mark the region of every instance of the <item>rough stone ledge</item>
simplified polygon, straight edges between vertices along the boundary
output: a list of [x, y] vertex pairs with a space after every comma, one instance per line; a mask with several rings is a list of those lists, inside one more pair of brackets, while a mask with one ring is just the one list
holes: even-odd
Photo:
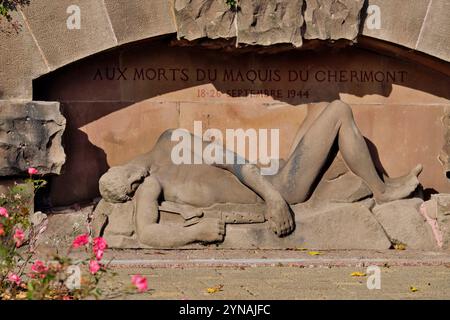
[[236, 8], [229, 7], [224, 1], [208, 0], [175, 0], [174, 13], [176, 20], [178, 38], [191, 41], [202, 38], [216, 39], [221, 38], [237, 38], [237, 42], [241, 44], [260, 45], [265, 46], [284, 43], [288, 43], [296, 47], [301, 47], [303, 43], [303, 38], [308, 39], [333, 40], [344, 39], [355, 41], [359, 33], [361, 18], [361, 10], [364, 4], [364, 0], [281, 0], [274, 1], [270, 0], [239, 0]]
[[0, 176], [8, 176], [23, 175], [29, 167], [37, 168], [41, 174], [59, 174], [66, 158], [62, 144], [62, 136], [66, 126], [66, 120], [60, 112], [60, 106], [58, 102], [41, 102], [33, 101], [29, 102], [21, 101], [12, 101], [0, 100]]
[[[164, 259], [145, 259], [141, 260], [135, 259], [126, 260], [122, 259], [112, 260], [110, 266], [117, 268], [127, 268], [131, 267], [146, 268], [155, 268], [159, 267], [166, 268], [207, 267], [259, 267], [264, 266], [271, 267], [284, 266], [304, 268], [305, 267], [311, 268], [330, 267], [346, 267], [391, 266], [402, 266], [406, 267], [417, 266], [450, 266], [450, 257], [430, 259], [424, 259], [420, 256], [413, 258], [409, 258], [403, 259], [391, 256], [387, 250], [385, 258], [374, 258], [370, 257], [364, 258], [358, 258], [356, 255], [352, 258], [338, 257], [340, 252], [334, 253], [335, 257], [329, 258], [314, 258], [310, 257], [296, 258], [275, 258], [235, 259], [231, 258], [221, 259], [180, 259], [176, 260]], [[271, 251], [265, 249], [262, 253], [266, 254]], [[330, 253], [324, 250], [323, 255], [327, 255]]]
[[[296, 213], [296, 229], [293, 234], [287, 237], [279, 238], [270, 231], [266, 223], [239, 225], [231, 224], [227, 225], [227, 232], [224, 243], [206, 246], [199, 244], [189, 245], [178, 249], [226, 250], [230, 249], [251, 250], [292, 250], [296, 251], [315, 250], [387, 250], [392, 248], [392, 243], [400, 243], [404, 245], [408, 252], [424, 252], [431, 251], [438, 254], [448, 250], [448, 246], [439, 247], [433, 236], [429, 225], [418, 210], [423, 201], [419, 199], [407, 199], [393, 202], [372, 208], [372, 201], [364, 201], [356, 203], [329, 203], [321, 207], [312, 207], [307, 203], [291, 207]], [[65, 234], [59, 229], [51, 229], [51, 225], [60, 226], [59, 218], [69, 222], [75, 219], [77, 225], [86, 225], [80, 233], [89, 232], [86, 218], [92, 214], [95, 206], [91, 206], [80, 211], [72, 210], [59, 215], [49, 215], [49, 228], [44, 234], [44, 238], [59, 238]], [[135, 249], [153, 249], [139, 244], [134, 237], [119, 237], [115, 235], [105, 234], [106, 239], [112, 248]], [[115, 208], [120, 217], [115, 217], [116, 232], [127, 233], [132, 233], [125, 207], [120, 206]], [[428, 210], [430, 216], [443, 216], [440, 220], [445, 219], [447, 210], [445, 204]], [[441, 195], [439, 203], [443, 204], [445, 195]], [[442, 230], [448, 237], [448, 229]], [[70, 242], [62, 246], [70, 246]], [[441, 221], [440, 225], [447, 226]], [[67, 231], [73, 228], [67, 227]]]
[[[450, 268], [450, 252], [428, 252], [413, 250], [400, 251], [396, 250], [323, 250], [319, 256], [312, 256], [306, 251], [280, 249], [276, 250], [234, 250], [226, 249], [218, 250], [207, 248], [199, 250], [174, 249], [168, 250], [156, 250], [146, 249], [140, 250], [128, 249], [110, 249], [105, 252], [104, 261], [112, 261], [113, 268], [128, 268], [132, 267], [153, 268], [157, 267], [168, 268], [207, 267], [253, 267], [270, 266], [315, 267], [366, 267], [371, 265], [384, 266], [446, 266]], [[47, 259], [50, 252], [38, 249], [37, 254], [41, 259]], [[75, 258], [83, 256], [83, 251], [72, 251], [71, 255]]]

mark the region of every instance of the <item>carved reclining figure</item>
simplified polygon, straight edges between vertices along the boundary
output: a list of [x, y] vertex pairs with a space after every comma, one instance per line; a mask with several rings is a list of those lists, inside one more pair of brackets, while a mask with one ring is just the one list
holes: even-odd
[[[417, 177], [423, 168], [420, 164], [407, 175], [399, 178], [381, 179], [377, 172], [365, 141], [354, 121], [351, 107], [340, 101], [335, 101], [327, 105], [312, 110], [299, 128], [289, 157], [276, 175], [262, 176], [257, 166], [249, 164], [236, 165], [220, 164], [187, 164], [175, 165], [171, 159], [171, 152], [176, 143], [170, 140], [173, 130], [167, 130], [160, 136], [153, 150], [122, 166], [113, 167], [100, 178], [99, 187], [103, 199], [94, 213], [93, 231], [97, 235], [104, 234], [116, 238], [113, 242], [119, 246], [126, 246], [127, 241], [136, 241], [135, 246], [162, 247], [167, 248], [181, 246], [196, 242], [209, 243], [223, 241], [225, 233], [225, 223], [247, 223], [268, 221], [273, 231], [280, 237], [288, 236], [295, 228], [294, 218], [289, 206], [307, 201], [315, 181], [321, 173], [336, 140], [343, 159], [348, 169], [364, 181], [378, 204], [408, 197], [417, 187], [419, 182]], [[161, 210], [181, 214], [187, 223], [175, 224], [159, 223]]]

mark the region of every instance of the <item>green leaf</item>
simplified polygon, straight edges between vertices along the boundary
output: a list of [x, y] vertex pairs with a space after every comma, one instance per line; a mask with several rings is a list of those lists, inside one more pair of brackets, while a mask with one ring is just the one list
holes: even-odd
[[6, 18], [6, 16], [8, 12], [8, 11], [3, 5], [2, 3], [0, 6], [0, 15], [5, 16]]

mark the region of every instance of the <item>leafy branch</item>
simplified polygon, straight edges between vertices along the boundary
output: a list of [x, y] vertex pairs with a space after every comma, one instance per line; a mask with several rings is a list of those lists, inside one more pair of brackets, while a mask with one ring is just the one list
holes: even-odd
[[12, 17], [13, 12], [17, 12], [21, 6], [28, 6], [31, 0], [0, 0], [0, 22], [5, 19], [7, 23], [6, 26], [0, 26], [0, 30], [8, 33], [10, 32], [9, 28], [12, 28], [17, 34], [21, 28], [21, 24]]
[[238, 1], [236, 0], [226, 0], [226, 4], [228, 5], [231, 10], [236, 10], [238, 6]]

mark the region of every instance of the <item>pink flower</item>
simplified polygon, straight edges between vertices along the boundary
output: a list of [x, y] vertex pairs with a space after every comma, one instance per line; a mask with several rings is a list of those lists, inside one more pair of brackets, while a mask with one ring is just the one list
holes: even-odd
[[99, 251], [98, 249], [95, 253], [95, 256], [98, 261], [102, 260], [104, 253], [104, 251], [99, 249]]
[[49, 269], [49, 268], [45, 266], [45, 265], [42, 261], [38, 260], [36, 260], [33, 265], [32, 264], [31, 270], [36, 273], [46, 273]]
[[16, 229], [14, 235], [13, 234], [13, 238], [15, 241], [16, 247], [20, 247], [23, 243], [25, 238], [25, 234], [24, 234], [23, 230], [19, 229]]
[[107, 249], [107, 244], [103, 237], [98, 237], [93, 240], [94, 246], [94, 248], [96, 248], [100, 250], [104, 250]]
[[77, 248], [85, 245], [89, 243], [89, 235], [87, 234], [82, 234], [84, 235], [80, 235], [75, 238], [72, 245], [73, 248]]
[[21, 280], [19, 276], [15, 274], [11, 273], [8, 276], [8, 280], [13, 283], [14, 283], [19, 286], [21, 284]]
[[99, 263], [95, 260], [91, 260], [93, 261], [90, 261], [89, 265], [89, 269], [91, 273], [92, 274], [96, 274], [100, 269], [101, 268]]
[[93, 240], [93, 250], [97, 260], [101, 260], [103, 256], [104, 252], [107, 248], [107, 244], [105, 240], [101, 237], [98, 237]]
[[0, 216], [3, 217], [8, 218], [9, 216], [7, 209], [3, 207], [0, 207]]
[[35, 175], [39, 173], [39, 171], [35, 168], [31, 167], [29, 168], [28, 169], [28, 173], [31, 177], [31, 175]]
[[140, 275], [133, 275], [131, 279], [132, 284], [135, 285], [139, 292], [142, 292], [140, 293], [147, 291], [148, 289], [147, 279], [144, 277]]

